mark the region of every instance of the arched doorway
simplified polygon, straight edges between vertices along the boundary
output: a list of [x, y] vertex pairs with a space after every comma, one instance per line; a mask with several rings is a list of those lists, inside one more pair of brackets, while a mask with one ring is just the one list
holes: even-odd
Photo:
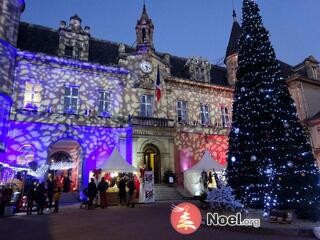
[[49, 169], [49, 175], [53, 177], [57, 183], [59, 187], [61, 187], [65, 192], [77, 190], [79, 187], [79, 174], [81, 170], [80, 167], [82, 160], [82, 150], [79, 143], [77, 141], [70, 139], [62, 139], [52, 145], [49, 149], [48, 159]]
[[144, 147], [143, 152], [143, 164], [152, 168], [154, 175], [155, 183], [157, 184], [161, 183], [161, 158], [159, 149], [154, 145], [152, 144], [148, 144]]

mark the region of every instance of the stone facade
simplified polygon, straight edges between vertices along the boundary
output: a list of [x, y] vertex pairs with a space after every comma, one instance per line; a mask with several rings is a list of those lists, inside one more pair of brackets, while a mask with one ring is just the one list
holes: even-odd
[[[50, 164], [50, 160], [55, 153], [64, 152], [70, 155], [76, 164], [71, 176], [77, 183], [76, 188], [87, 184], [89, 172], [110, 155], [113, 148], [117, 147], [124, 158], [137, 167], [148, 164], [154, 169], [157, 184], [161, 182], [162, 174], [168, 169], [175, 171], [182, 182], [182, 172], [200, 160], [204, 151], [208, 150], [215, 160], [225, 165], [228, 146], [228, 134], [232, 116], [233, 86], [236, 81], [237, 55], [237, 39], [240, 27], [235, 18], [225, 61], [226, 67], [217, 66], [200, 57], [182, 58], [155, 51], [153, 40], [154, 26], [144, 5], [142, 14], [136, 25], [137, 43], [135, 49], [122, 43], [114, 43], [93, 38], [89, 32], [89, 27], [81, 28], [82, 20], [76, 15], [71, 17], [69, 26], [63, 20], [58, 30], [22, 23], [20, 27], [17, 49], [12, 45], [0, 44], [0, 55], [5, 63], [0, 69], [4, 74], [12, 93], [9, 98], [0, 96], [0, 126], [7, 126], [0, 136], [0, 145], [5, 151], [0, 152], [0, 159], [15, 165], [35, 161], [40, 165]], [[310, 58], [301, 65], [294, 67], [283, 64], [290, 91], [296, 103], [302, 122], [319, 112], [319, 72], [317, 60]], [[44, 46], [36, 39], [30, 40], [31, 32], [44, 37], [49, 36]], [[156, 81], [161, 91], [161, 98], [157, 101], [155, 91]], [[311, 135], [318, 139], [319, 131], [312, 125]], [[296, 74], [302, 71], [306, 74], [302, 76]], [[12, 28], [17, 28], [17, 24], [12, 24]]]

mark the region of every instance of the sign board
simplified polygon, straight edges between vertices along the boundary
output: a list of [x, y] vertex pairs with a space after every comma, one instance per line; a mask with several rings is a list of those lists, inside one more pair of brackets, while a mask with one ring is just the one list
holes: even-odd
[[144, 202], [147, 203], [151, 203], [155, 201], [154, 190], [154, 175], [153, 171], [146, 171], [144, 174], [144, 184], [145, 182], [144, 191]]

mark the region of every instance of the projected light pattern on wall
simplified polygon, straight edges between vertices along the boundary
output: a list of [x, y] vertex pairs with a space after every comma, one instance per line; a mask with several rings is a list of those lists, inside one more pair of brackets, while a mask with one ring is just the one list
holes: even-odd
[[[72, 139], [78, 142], [83, 151], [82, 173], [84, 186], [87, 184], [89, 172], [96, 167], [96, 162], [99, 156], [106, 151], [110, 152], [115, 147], [120, 147], [119, 142], [120, 138], [126, 138], [129, 131], [129, 137], [131, 129], [119, 128], [111, 128], [82, 126], [71, 126], [59, 124], [36, 123], [30, 122], [24, 122], [10, 121], [10, 129], [7, 140], [7, 149], [6, 153], [0, 153], [0, 159], [5, 159], [8, 164], [13, 165], [18, 165], [17, 162], [21, 146], [28, 145], [32, 146], [35, 151], [34, 159], [41, 165], [47, 164], [49, 150], [50, 146], [62, 139]], [[122, 146], [131, 148], [131, 140], [127, 139], [126, 144], [127, 146]], [[131, 155], [127, 155], [127, 160], [130, 164], [132, 160]]]

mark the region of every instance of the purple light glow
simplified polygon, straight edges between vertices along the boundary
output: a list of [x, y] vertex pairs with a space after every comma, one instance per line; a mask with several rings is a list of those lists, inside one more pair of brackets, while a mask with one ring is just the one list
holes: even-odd
[[35, 151], [34, 160], [41, 164], [47, 163], [49, 150], [52, 145], [62, 139], [71, 139], [78, 142], [83, 151], [82, 170], [82, 186], [86, 186], [88, 183], [89, 172], [95, 168], [96, 166], [97, 159], [101, 153], [107, 153], [117, 146], [120, 136], [125, 135], [127, 136], [126, 143], [126, 152], [129, 163], [132, 163], [132, 133], [132, 128], [111, 128], [103, 127], [81, 126], [67, 126], [63, 124], [53, 124], [29, 122], [24, 122], [10, 121], [9, 128], [9, 133], [7, 139], [7, 151], [4, 153], [0, 153], [0, 159], [10, 165], [17, 165], [17, 156], [19, 156], [19, 149], [24, 145], [29, 145], [33, 147]]
[[35, 54], [30, 52], [24, 51], [18, 51], [17, 53], [18, 57], [26, 59], [32, 61], [39, 61], [43, 63], [51, 63], [61, 65], [65, 65], [74, 67], [82, 69], [88, 69], [96, 71], [100, 71], [115, 74], [121, 74], [125, 75], [129, 74], [129, 71], [123, 68], [121, 68], [106, 66], [91, 63], [78, 60], [71, 59], [67, 59], [53, 56], [49, 56], [41, 54]]

